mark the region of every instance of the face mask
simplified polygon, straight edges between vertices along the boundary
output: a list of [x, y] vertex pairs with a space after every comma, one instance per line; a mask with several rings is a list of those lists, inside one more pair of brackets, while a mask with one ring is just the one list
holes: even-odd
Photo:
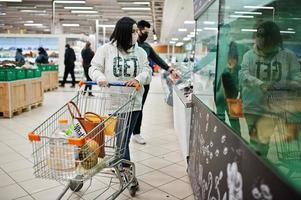
[[138, 37], [138, 34], [136, 33], [132, 33], [132, 45], [135, 45], [137, 41]]
[[144, 42], [147, 38], [148, 37], [148, 33], [147, 32], [145, 33], [141, 33], [140, 37], [139, 35], [139, 40], [140, 42]]

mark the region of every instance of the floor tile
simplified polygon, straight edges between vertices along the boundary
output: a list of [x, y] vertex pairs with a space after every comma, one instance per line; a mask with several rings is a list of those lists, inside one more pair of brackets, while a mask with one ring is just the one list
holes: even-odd
[[176, 179], [175, 178], [167, 175], [163, 173], [158, 171], [153, 171], [155, 172], [148, 173], [138, 177], [141, 180], [151, 185], [152, 186], [157, 187], [161, 185], [163, 185], [172, 181]]
[[9, 185], [5, 187], [1, 187], [0, 189], [1, 199], [5, 200], [14, 199], [19, 197], [23, 197], [27, 195], [28, 195], [19, 185], [15, 184], [11, 185]]
[[171, 165], [160, 169], [161, 172], [174, 177], [176, 178], [180, 178], [186, 175], [187, 175], [185, 167], [175, 164], [173, 165]]
[[180, 180], [181, 180], [189, 184], [190, 184], [190, 180], [188, 176], [183, 176], [185, 177], [181, 177]]
[[132, 150], [131, 153], [131, 159], [136, 162], [142, 161], [150, 158], [153, 158], [154, 156], [145, 152], [137, 150]]
[[160, 190], [162, 190], [172, 195], [178, 197], [176, 198], [182, 199], [187, 197], [191, 195], [192, 195], [192, 193], [191, 186], [188, 184], [180, 180], [176, 180], [172, 182], [162, 186], [160, 186]]
[[175, 200], [179, 199], [169, 194], [164, 192], [157, 189], [153, 189], [155, 190], [152, 190], [148, 192], [144, 193], [140, 195], [136, 195], [138, 196], [132, 199], [147, 200]]
[[184, 159], [180, 151], [175, 151], [177, 152], [172, 152], [161, 156], [159, 157], [163, 158], [168, 161], [175, 163], [179, 162], [184, 160]]
[[[95, 197], [99, 197], [96, 199], [106, 199], [116, 191], [117, 190], [115, 190], [111, 188], [110, 188], [106, 191], [102, 190], [87, 194], [81, 197], [85, 200], [91, 200], [97, 198]], [[129, 192], [126, 190], [115, 199], [117, 200], [127, 200], [131, 197], [124, 195], [124, 194]], [[103, 191], [104, 193], [102, 194]]]
[[136, 176], [138, 176], [154, 171], [154, 169], [146, 166], [142, 164], [138, 163], [135, 164], [136, 170]]
[[0, 187], [4, 187], [8, 185], [15, 184], [15, 182], [11, 177], [6, 174], [1, 174], [0, 177], [0, 181], [1, 179], [0, 183]]
[[163, 159], [156, 157], [152, 157], [154, 158], [150, 158], [140, 162], [142, 164], [148, 167], [150, 167], [154, 169], [159, 169], [167, 166], [172, 164], [172, 163]]
[[185, 200], [195, 200], [195, 199], [193, 195], [190, 196], [184, 199]]
[[29, 195], [27, 196], [21, 197], [14, 200], [35, 200]]
[[36, 179], [29, 180], [18, 183], [29, 193], [32, 194], [45, 190], [55, 187], [60, 185], [61, 184], [57, 182], [52, 180], [48, 180], [40, 179], [36, 178]]
[[0, 163], [1, 166], [5, 164], [12, 163], [10, 162], [21, 160], [19, 159], [24, 159], [24, 157], [23, 157], [19, 154], [13, 151], [9, 153], [8, 153], [4, 155], [5, 154], [0, 155], [1, 156]]
[[[56, 187], [36, 193], [32, 195], [36, 200], [52, 200], [56, 199], [63, 190], [65, 188], [61, 186], [57, 186], [59, 187]], [[68, 190], [66, 194], [63, 196], [62, 200], [65, 200], [69, 198], [71, 200], [79, 200], [81, 199], [80, 196], [79, 196], [71, 191], [72, 190]]]
[[1, 167], [4, 171], [9, 172], [11, 172], [27, 168], [34, 166], [32, 165], [34, 164], [28, 161], [24, 158], [22, 158], [17, 161], [10, 162], [6, 164], [2, 164]]
[[150, 154], [154, 156], [158, 156], [166, 154], [170, 152], [171, 152], [171, 150], [164, 148], [163, 148], [159, 146], [150, 146], [150, 147], [142, 149], [141, 151], [145, 152], [146, 153]]
[[8, 173], [15, 181], [20, 182], [32, 179], [35, 179], [35, 176], [33, 174], [34, 171], [32, 167], [31, 167], [29, 168], [28, 168], [16, 171], [10, 172]]

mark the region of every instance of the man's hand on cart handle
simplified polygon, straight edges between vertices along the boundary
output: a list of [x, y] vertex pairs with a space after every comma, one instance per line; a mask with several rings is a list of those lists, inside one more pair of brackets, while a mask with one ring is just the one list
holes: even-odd
[[132, 79], [132, 80], [125, 82], [126, 86], [133, 87], [135, 87], [138, 92], [141, 88], [141, 86], [139, 82], [140, 81], [135, 80], [137, 79]]
[[109, 83], [105, 80], [101, 80], [96, 83], [101, 87], [108, 87]]

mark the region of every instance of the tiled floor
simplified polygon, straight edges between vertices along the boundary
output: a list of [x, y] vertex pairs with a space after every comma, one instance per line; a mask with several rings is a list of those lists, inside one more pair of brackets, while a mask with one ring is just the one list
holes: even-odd
[[[176, 134], [173, 129], [172, 108], [167, 105], [164, 101], [164, 96], [161, 87], [160, 79], [156, 76], [152, 82], [150, 93], [146, 102], [142, 129], [143, 135], [147, 141], [147, 145], [142, 145], [131, 143], [131, 153], [132, 159], [136, 164], [137, 175], [140, 185], [140, 189], [137, 193], [135, 199], [148, 200], [179, 199], [192, 200], [193, 198], [191, 189], [185, 166], [185, 162], [181, 154]], [[27, 133], [41, 123], [51, 114], [71, 98], [75, 95], [75, 91], [70, 90], [66, 87], [64, 90], [60, 89], [56, 91], [46, 93], [43, 106], [22, 114], [11, 119], [6, 119], [0, 118], [0, 200], [12, 199], [25, 200], [39, 199], [44, 200], [51, 200], [55, 199], [65, 186], [57, 181], [38, 179], [33, 176], [31, 152], [32, 154], [31, 144], [26, 140]], [[100, 197], [97, 196], [103, 191], [108, 188], [108, 182], [103, 178], [97, 176], [92, 179], [91, 187], [86, 191], [89, 185], [87, 181], [81, 191], [75, 194], [69, 191], [67, 194], [72, 199], [105, 199], [107, 195], [118, 189], [118, 185], [114, 185]], [[131, 199], [128, 191], [124, 191], [117, 199]]]

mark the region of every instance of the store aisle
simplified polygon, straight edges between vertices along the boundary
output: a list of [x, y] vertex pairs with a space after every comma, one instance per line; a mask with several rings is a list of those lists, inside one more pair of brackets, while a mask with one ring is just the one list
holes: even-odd
[[[142, 131], [147, 143], [146, 145], [140, 145], [135, 143], [131, 143], [131, 155], [136, 164], [140, 188], [135, 199], [148, 200], [172, 199], [176, 200], [181, 199], [192, 200], [193, 198], [191, 189], [185, 167], [185, 162], [182, 157], [176, 135], [173, 129], [172, 108], [167, 105], [162, 98], [164, 98], [159, 77], [154, 77], [151, 87], [150, 93], [146, 103]], [[28, 200], [35, 199], [48, 200], [53, 200], [63, 188], [63, 183], [59, 183], [55, 181], [36, 179], [33, 175], [31, 153], [31, 144], [27, 141], [26, 134], [43, 121], [52, 113], [71, 98], [76, 93], [67, 87], [64, 93], [62, 89], [52, 92], [45, 93], [45, 98], [43, 106], [10, 119], [0, 119], [0, 188], [0, 194], [1, 200], [12, 199]], [[70, 199], [94, 199], [103, 190], [107, 188], [108, 181], [98, 176], [93, 179], [92, 184], [88, 191], [84, 195], [80, 195], [73, 194]], [[131, 199], [127, 190], [117, 199]], [[107, 194], [117, 188], [116, 184], [111, 189], [106, 192]], [[85, 191], [89, 184], [87, 182], [81, 191]], [[104, 199], [104, 196], [97, 198]]]

